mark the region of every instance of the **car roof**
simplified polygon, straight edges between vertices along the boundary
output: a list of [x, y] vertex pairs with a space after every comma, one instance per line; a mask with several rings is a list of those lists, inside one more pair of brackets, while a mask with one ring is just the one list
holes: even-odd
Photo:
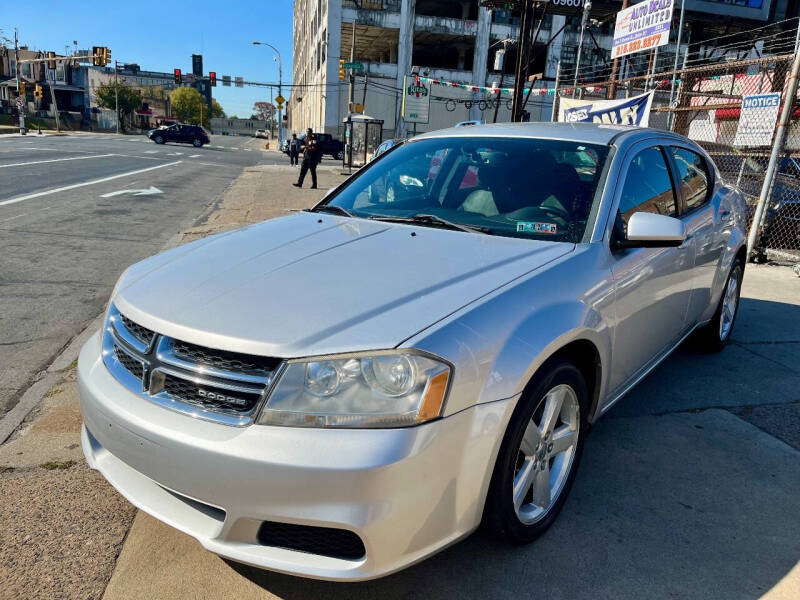
[[606, 145], [614, 143], [618, 138], [647, 137], [651, 135], [672, 135], [671, 132], [635, 126], [588, 123], [571, 123], [527, 122], [525, 123], [502, 123], [478, 125], [467, 127], [455, 127], [421, 134], [415, 137], [411, 141], [434, 138], [447, 137], [516, 137], [561, 140]]

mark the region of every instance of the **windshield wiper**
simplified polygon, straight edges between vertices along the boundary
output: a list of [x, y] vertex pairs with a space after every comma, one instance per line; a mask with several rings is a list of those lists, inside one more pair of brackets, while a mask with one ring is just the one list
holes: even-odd
[[355, 215], [349, 211], [339, 206], [326, 204], [307, 210], [310, 212], [327, 212], [337, 214], [344, 216], [353, 218]]
[[432, 214], [416, 214], [408, 217], [392, 216], [370, 216], [369, 219], [373, 220], [389, 222], [418, 224], [432, 226], [473, 233], [490, 233], [491, 229], [484, 227], [456, 223]]

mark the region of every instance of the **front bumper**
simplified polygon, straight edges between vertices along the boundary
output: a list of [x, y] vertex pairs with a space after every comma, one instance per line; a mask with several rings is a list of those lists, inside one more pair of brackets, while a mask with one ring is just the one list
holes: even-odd
[[[81, 351], [78, 372], [83, 421], [82, 442], [87, 461], [133, 504], [196, 539], [208, 550], [236, 561], [281, 572], [329, 580], [360, 580], [382, 576], [415, 563], [470, 533], [478, 526], [496, 454], [514, 403], [508, 400], [479, 405], [440, 420], [412, 428], [377, 430], [310, 429], [262, 426], [235, 428], [196, 419], [167, 410], [131, 393], [113, 378], [101, 361], [99, 334], [94, 336]], [[367, 549], [364, 558], [349, 560], [259, 544], [256, 534], [264, 521], [346, 529], [358, 534]]]

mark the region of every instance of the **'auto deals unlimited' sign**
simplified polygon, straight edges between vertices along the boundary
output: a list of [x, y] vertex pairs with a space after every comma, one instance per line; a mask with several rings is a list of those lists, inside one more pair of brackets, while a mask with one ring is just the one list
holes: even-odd
[[674, 0], [646, 0], [617, 13], [612, 48], [611, 57], [616, 58], [641, 51], [649, 50], [668, 43], [674, 4]]
[[418, 77], [404, 77], [404, 87], [402, 107], [402, 111], [403, 119], [409, 123], [429, 123], [430, 101], [430, 91], [428, 82]]
[[605, 124], [632, 125], [647, 127], [649, 123], [649, 116], [653, 95], [653, 91], [631, 98], [615, 100], [586, 100], [566, 98], [559, 98], [558, 122], [588, 122]]

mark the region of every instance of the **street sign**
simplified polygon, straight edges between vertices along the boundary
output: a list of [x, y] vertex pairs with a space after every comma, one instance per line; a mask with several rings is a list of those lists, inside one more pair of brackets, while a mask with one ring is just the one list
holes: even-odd
[[226, 87], [230, 87], [231, 85], [231, 76], [227, 75], [223, 75], [222, 80], [222, 85]]
[[617, 13], [612, 46], [611, 58], [616, 58], [642, 51], [650, 50], [668, 43], [674, 5], [673, 0], [652, 0], [636, 4]]
[[769, 94], [747, 95], [743, 96], [738, 125], [733, 145], [738, 147], [745, 146], [767, 146], [771, 145], [780, 106], [780, 93], [770, 93]]
[[402, 115], [404, 120], [409, 123], [429, 123], [430, 101], [430, 95], [427, 81], [424, 81], [415, 76], [409, 77], [404, 76], [403, 96], [402, 107]]
[[243, 77], [235, 77], [235, 87], [242, 88], [244, 87], [244, 82]]
[[358, 70], [364, 70], [364, 65], [360, 62], [346, 62], [342, 65], [345, 69]]
[[274, 100], [276, 100], [274, 101], [280, 105], [283, 104], [286, 100], [283, 96], [279, 94]]

